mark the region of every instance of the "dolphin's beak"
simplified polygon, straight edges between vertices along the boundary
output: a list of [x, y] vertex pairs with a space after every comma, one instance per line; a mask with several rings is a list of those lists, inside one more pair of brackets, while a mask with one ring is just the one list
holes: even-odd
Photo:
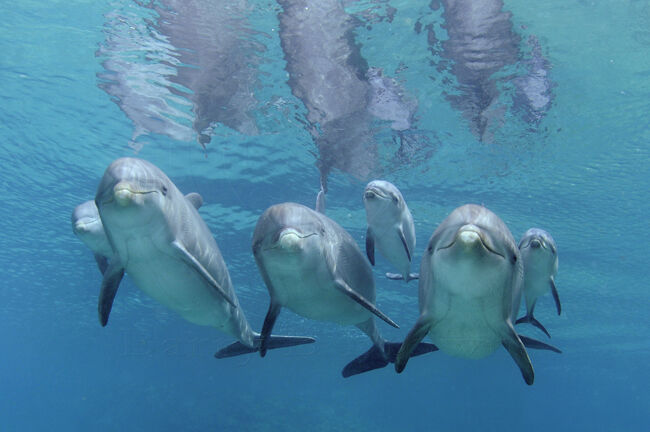
[[295, 250], [300, 248], [302, 240], [309, 237], [318, 234], [314, 233], [304, 234], [293, 228], [284, 228], [277, 231], [270, 246], [263, 249], [265, 250], [278, 249], [276, 248], [287, 250]]
[[480, 246], [490, 252], [505, 258], [502, 254], [492, 248], [485, 237], [485, 235], [480, 228], [471, 224], [463, 226], [457, 230], [456, 234], [451, 242], [446, 246], [438, 248], [438, 250], [451, 248], [453, 246], [458, 243], [462, 244], [465, 248], [467, 250]]
[[135, 193], [132, 189], [131, 185], [126, 182], [118, 182], [113, 189], [113, 195], [117, 203], [122, 206], [126, 206], [132, 203]]
[[367, 199], [382, 198], [386, 198], [386, 195], [379, 189], [372, 187], [374, 188], [369, 188], [364, 191], [364, 197]]

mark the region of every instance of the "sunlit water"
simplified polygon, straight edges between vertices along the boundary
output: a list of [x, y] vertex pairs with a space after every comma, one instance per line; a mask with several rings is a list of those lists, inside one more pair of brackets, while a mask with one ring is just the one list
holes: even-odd
[[[25, 1], [0, 4], [0, 189], [1, 193], [0, 376], [0, 430], [476, 430], [645, 430], [650, 414], [648, 361], [650, 352], [648, 270], [650, 155], [650, 4], [645, 0], [545, 2], [506, 1], [504, 9], [511, 12], [512, 29], [522, 40], [517, 64], [504, 66], [499, 84], [507, 110], [488, 138], [479, 139], [468, 118], [448, 95], [462, 94], [443, 52], [435, 52], [416, 23], [435, 28], [438, 39], [446, 40], [440, 14], [423, 1], [349, 2], [344, 11], [357, 19], [356, 40], [367, 63], [394, 78], [418, 104], [408, 135], [421, 145], [411, 154], [396, 156], [399, 145], [388, 121], [371, 123], [377, 160], [373, 173], [399, 186], [413, 213], [417, 232], [416, 264], [433, 229], [454, 208], [467, 202], [482, 203], [502, 217], [517, 239], [532, 225], [549, 230], [558, 244], [560, 266], [556, 281], [564, 311], [557, 317], [550, 295], [540, 299], [535, 312], [564, 354], [531, 351], [536, 377], [533, 387], [526, 386], [510, 356], [502, 349], [484, 360], [462, 360], [439, 352], [412, 360], [400, 376], [390, 367], [346, 380], [339, 375], [343, 366], [371, 345], [356, 328], [307, 321], [285, 309], [275, 326], [278, 333], [316, 336], [314, 345], [225, 360], [213, 359], [214, 351], [232, 341], [215, 330], [190, 324], [143, 295], [126, 276], [117, 296], [107, 328], [97, 323], [97, 297], [101, 280], [92, 256], [71, 232], [69, 218], [74, 206], [93, 197], [104, 168], [116, 157], [137, 155], [159, 165], [183, 192], [199, 191], [206, 202], [200, 211], [220, 245], [238, 296], [253, 328], [260, 329], [268, 304], [268, 293], [254, 263], [250, 245], [253, 227], [263, 210], [276, 202], [293, 201], [313, 206], [319, 186], [318, 148], [305, 126], [307, 109], [291, 91], [279, 35], [279, 6], [271, 2], [236, 3], [238, 16], [223, 24], [224, 29], [244, 29], [239, 49], [250, 54], [240, 73], [252, 94], [238, 94], [243, 119], [217, 118], [207, 131], [192, 108], [199, 96], [173, 73], [187, 61], [161, 31], [158, 12], [127, 0], [54, 2]], [[532, 34], [538, 39], [553, 87], [551, 105], [538, 122], [528, 123], [507, 98], [515, 89], [510, 78], [531, 54], [525, 43]], [[363, 246], [366, 222], [360, 195], [367, 180], [332, 168], [326, 211]], [[379, 325], [387, 340], [402, 340], [417, 318], [417, 283], [390, 282], [381, 275], [392, 268], [380, 256], [375, 269], [379, 307], [401, 325], [400, 331]], [[105, 86], [113, 78], [107, 59], [122, 60], [145, 75], [136, 77], [134, 104], [159, 122], [137, 124]], [[543, 340], [537, 329], [523, 325], [517, 330]]]

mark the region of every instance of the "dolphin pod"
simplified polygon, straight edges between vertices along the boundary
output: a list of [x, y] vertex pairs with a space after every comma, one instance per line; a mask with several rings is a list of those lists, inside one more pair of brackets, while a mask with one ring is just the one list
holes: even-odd
[[[257, 352], [263, 357], [270, 350], [315, 342], [309, 337], [272, 335], [272, 330], [283, 306], [309, 319], [356, 326], [370, 338], [373, 347], [343, 367], [342, 376], [349, 377], [394, 363], [396, 372], [403, 372], [409, 358], [439, 350], [453, 356], [477, 359], [485, 357], [502, 345], [511, 355], [529, 386], [534, 382], [534, 369], [525, 347], [562, 352], [553, 346], [515, 332], [514, 326], [523, 294], [527, 300], [527, 315], [516, 322], [529, 321], [545, 331], [532, 315], [536, 299], [547, 290], [552, 289], [559, 314], [560, 306], [554, 282], [557, 271], [557, 248], [550, 234], [540, 229], [529, 229], [517, 246], [508, 228], [498, 216], [483, 206], [470, 204], [455, 209], [435, 230], [422, 257], [419, 278], [420, 316], [403, 343], [386, 341], [381, 335], [375, 317], [398, 329], [397, 324], [376, 306], [376, 293], [372, 268], [354, 240], [346, 230], [324, 214], [297, 203], [284, 203], [271, 206], [259, 218], [253, 234], [252, 251], [261, 276], [270, 294], [270, 304], [261, 332], [257, 333], [250, 326], [239, 303], [224, 260], [214, 238], [198, 212], [204, 200], [198, 193], [183, 194], [159, 168], [142, 159], [120, 158], [110, 164], [99, 183], [95, 200], [82, 203], [72, 213], [72, 230], [94, 254], [103, 276], [98, 303], [99, 324], [106, 326], [120, 282], [126, 273], [141, 290], [191, 323], [214, 327], [237, 340], [216, 353], [215, 357], [222, 358]], [[404, 201], [397, 188], [389, 182], [376, 180], [366, 187], [363, 199], [386, 199], [392, 207]], [[388, 244], [411, 258], [415, 235], [376, 231], [371, 235], [379, 244], [388, 237]], [[404, 216], [404, 207], [397, 206], [397, 215]], [[435, 344], [421, 342], [428, 334]], [[388, 220], [396, 218], [384, 209]], [[401, 277], [411, 274], [404, 267]]]

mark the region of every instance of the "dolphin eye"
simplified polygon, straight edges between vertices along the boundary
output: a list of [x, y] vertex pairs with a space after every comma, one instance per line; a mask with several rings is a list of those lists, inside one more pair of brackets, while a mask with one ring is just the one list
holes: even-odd
[[398, 204], [399, 200], [397, 196], [393, 195], [392, 198], [392, 200], [394, 204]]
[[165, 197], [167, 195], [168, 189], [167, 187], [163, 185], [161, 191], [162, 189], [162, 193]]
[[433, 246], [431, 245], [427, 248], [427, 252], [430, 254], [434, 253], [433, 252]]
[[515, 264], [517, 262], [517, 258], [516, 254], [513, 254], [511, 258], [512, 263]]

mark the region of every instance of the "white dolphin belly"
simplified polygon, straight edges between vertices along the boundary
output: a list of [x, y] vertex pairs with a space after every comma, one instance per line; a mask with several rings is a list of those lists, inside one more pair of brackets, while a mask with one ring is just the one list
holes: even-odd
[[131, 242], [128, 247], [128, 255], [129, 259], [125, 267], [127, 273], [141, 290], [165, 306], [175, 311], [187, 320], [195, 324], [215, 327], [223, 330], [231, 316], [231, 308], [195, 269], [190, 266], [170, 250], [166, 254], [163, 248], [140, 243], [136, 246]]
[[274, 289], [274, 297], [277, 302], [304, 317], [317, 320], [334, 322], [343, 325], [355, 325], [370, 319], [371, 313], [349, 297], [336, 288], [330, 272], [323, 261], [303, 260], [296, 257], [279, 259], [275, 260], [268, 256], [264, 259], [267, 263], [266, 269]]

